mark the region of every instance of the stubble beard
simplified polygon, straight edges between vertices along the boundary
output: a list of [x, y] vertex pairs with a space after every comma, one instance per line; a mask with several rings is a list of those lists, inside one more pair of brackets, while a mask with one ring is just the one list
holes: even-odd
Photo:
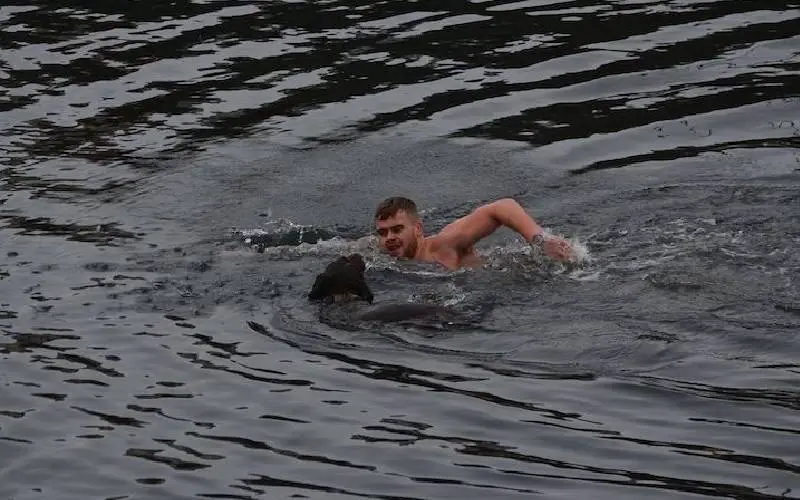
[[403, 255], [404, 258], [407, 259], [412, 260], [416, 255], [418, 247], [418, 242], [415, 238], [414, 240], [410, 242]]

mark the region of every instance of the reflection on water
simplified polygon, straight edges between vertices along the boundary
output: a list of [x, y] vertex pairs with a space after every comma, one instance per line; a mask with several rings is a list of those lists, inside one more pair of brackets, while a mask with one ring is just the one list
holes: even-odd
[[[344, 4], [322, 2], [244, 4], [239, 2], [179, 3], [143, 10], [133, 4], [60, 8], [6, 7], [3, 11], [3, 80], [6, 92], [4, 144], [20, 162], [32, 155], [80, 156], [96, 162], [118, 162], [143, 150], [158, 151], [176, 147], [196, 147], [208, 140], [256, 131], [287, 140], [330, 141], [390, 128], [520, 140], [539, 146], [598, 148], [596, 167], [615, 166], [736, 147], [786, 146], [797, 136], [796, 57], [797, 34], [794, 26], [800, 13], [790, 2], [775, 2], [754, 11], [751, 4], [732, 1], [698, 2], [617, 2], [574, 5], [542, 2], [462, 2], [444, 10], [420, 11], [414, 2]], [[630, 143], [628, 151], [616, 151], [606, 142], [611, 134], [613, 144]], [[646, 140], [649, 149], [636, 149], [635, 142]]]
[[[798, 243], [800, 71], [797, 1], [474, 1], [450, 2], [224, 1], [139, 4], [128, 2], [0, 5], [0, 498], [528, 498], [798, 498], [798, 478]], [[390, 261], [375, 250], [368, 218], [377, 200], [398, 192], [418, 200], [428, 232], [498, 196], [514, 196], [552, 232], [572, 238], [587, 252], [584, 264], [572, 269], [534, 260], [529, 249], [509, 232], [495, 234], [478, 250], [488, 256], [486, 270], [452, 272]], [[458, 328], [397, 325], [348, 329], [321, 322], [323, 312], [304, 300], [307, 288], [329, 259], [351, 250], [364, 253], [377, 301], [456, 305], [479, 320]]]

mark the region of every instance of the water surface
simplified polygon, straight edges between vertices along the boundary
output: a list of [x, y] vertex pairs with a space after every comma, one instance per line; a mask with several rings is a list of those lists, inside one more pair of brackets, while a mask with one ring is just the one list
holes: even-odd
[[[260, 2], [221, 1], [156, 4], [12, 2], [0, 7], [0, 421], [0, 499], [278, 498], [375, 499], [593, 498], [597, 499], [800, 498], [800, 341], [799, 246], [800, 4], [794, 2], [684, 1]], [[548, 231], [574, 239], [586, 259], [573, 269], [540, 260], [510, 230], [502, 229], [478, 245], [488, 262], [483, 270], [451, 272], [429, 266], [391, 262], [376, 250], [369, 221], [377, 202], [395, 193], [413, 197], [422, 209], [426, 231], [434, 231], [483, 202], [514, 196]], [[452, 305], [482, 318], [471, 324], [336, 325], [320, 321], [319, 309], [304, 299], [314, 277], [333, 257], [356, 250], [366, 255], [368, 278], [378, 300]]]

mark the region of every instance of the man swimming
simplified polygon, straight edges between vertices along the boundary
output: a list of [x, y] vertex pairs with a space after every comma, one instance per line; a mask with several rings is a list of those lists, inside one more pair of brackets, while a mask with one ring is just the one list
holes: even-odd
[[398, 196], [385, 199], [377, 207], [374, 217], [380, 247], [396, 258], [429, 262], [436, 262], [449, 269], [464, 267], [479, 267], [483, 262], [475, 252], [474, 245], [503, 225], [519, 233], [526, 241], [541, 248], [544, 253], [554, 259], [569, 262], [576, 261], [576, 254], [570, 243], [563, 239], [545, 235], [543, 230], [514, 199], [507, 198], [501, 199], [481, 206], [444, 227], [439, 233], [429, 236], [424, 235], [415, 202], [407, 198]]

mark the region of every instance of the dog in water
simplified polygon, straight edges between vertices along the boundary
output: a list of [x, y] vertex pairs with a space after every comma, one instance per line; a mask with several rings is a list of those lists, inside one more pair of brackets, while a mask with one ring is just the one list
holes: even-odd
[[317, 276], [308, 295], [309, 300], [323, 303], [320, 318], [324, 322], [338, 326], [353, 327], [357, 322], [368, 321], [391, 322], [412, 322], [416, 324], [423, 322], [420, 326], [434, 327], [444, 324], [451, 325], [469, 322], [465, 317], [451, 308], [434, 304], [408, 303], [393, 303], [373, 304], [374, 296], [366, 281], [365, 274], [366, 267], [362, 255], [356, 253], [346, 256], [342, 256], [327, 265], [324, 271]]
[[312, 301], [322, 300], [326, 303], [342, 302], [354, 298], [359, 298], [371, 304], [375, 298], [367, 284], [364, 276], [366, 268], [363, 258], [360, 254], [355, 253], [348, 256], [341, 256], [329, 264], [324, 271], [317, 276], [308, 297]]

